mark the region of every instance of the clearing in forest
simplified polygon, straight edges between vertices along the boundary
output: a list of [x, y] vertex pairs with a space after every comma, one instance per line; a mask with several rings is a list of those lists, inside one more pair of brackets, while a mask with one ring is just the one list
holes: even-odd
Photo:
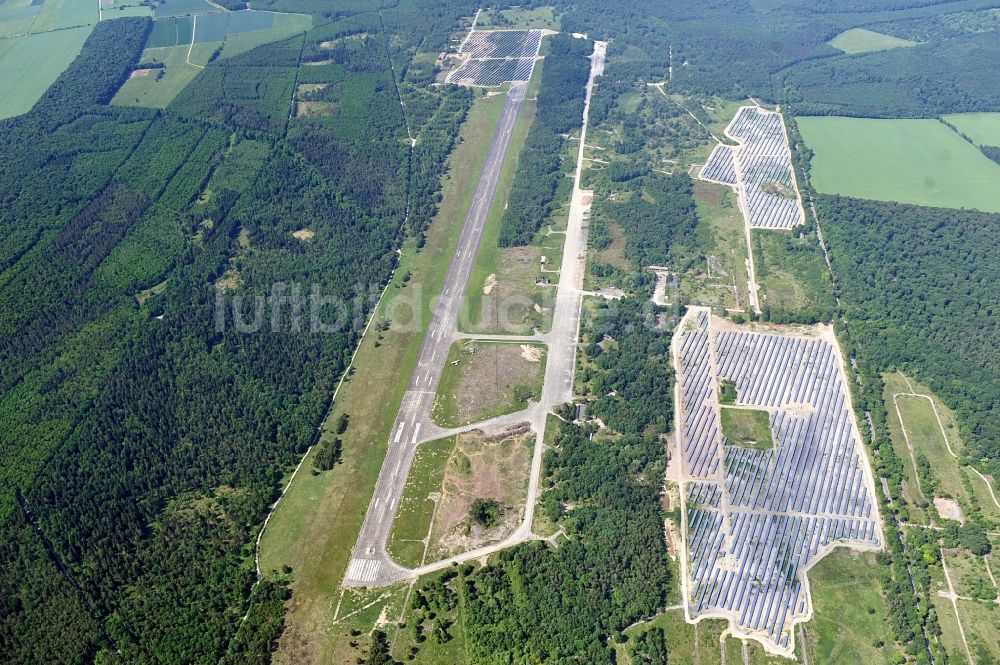
[[931, 119], [882, 119], [810, 116], [797, 118], [797, 123], [805, 142], [815, 153], [811, 163], [811, 182], [817, 190], [824, 193], [879, 200], [949, 208], [972, 208], [987, 212], [1000, 212], [1000, 167], [942, 123]]
[[853, 28], [839, 34], [827, 43], [831, 46], [848, 54], [864, 53], [888, 50], [895, 48], [916, 46], [917, 42], [899, 38], [862, 28]]
[[928, 388], [900, 373], [884, 374], [884, 397], [893, 445], [904, 466], [902, 497], [910, 513], [909, 520], [918, 523], [928, 523], [942, 520], [934, 504], [936, 498], [956, 501], [963, 515], [978, 513], [995, 524], [1000, 525], [1000, 508], [994, 500], [988, 478], [960, 461], [962, 443], [954, 415]]
[[461, 44], [458, 54], [460, 65], [446, 77], [446, 82], [477, 86], [496, 86], [508, 82], [525, 82], [529, 80], [540, 51], [542, 37], [547, 33], [543, 30], [477, 30], [473, 27]]

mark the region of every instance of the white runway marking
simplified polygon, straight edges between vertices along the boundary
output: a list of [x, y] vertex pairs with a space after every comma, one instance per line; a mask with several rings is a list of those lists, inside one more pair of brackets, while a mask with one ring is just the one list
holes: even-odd
[[417, 423], [411, 442], [412, 443], [416, 443], [418, 436], [422, 423]]
[[405, 426], [405, 423], [400, 423], [399, 427], [395, 436], [394, 443], [398, 443], [400, 439]]
[[381, 565], [380, 561], [368, 559], [354, 558], [350, 562], [346, 577], [350, 580], [361, 582], [371, 582], [376, 579]]

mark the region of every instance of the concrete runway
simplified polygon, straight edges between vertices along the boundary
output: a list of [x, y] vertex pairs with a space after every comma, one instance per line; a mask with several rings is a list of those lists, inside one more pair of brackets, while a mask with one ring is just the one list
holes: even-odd
[[431, 317], [415, 368], [395, 422], [387, 453], [345, 579], [345, 584], [370, 584], [387, 583], [404, 576], [407, 570], [394, 563], [384, 550], [418, 443], [438, 438], [446, 433], [431, 422], [430, 413], [455, 331], [468, 282], [496, 190], [501, 170], [524, 98], [527, 83], [516, 83], [511, 85], [470, 206], [436, 306]]
[[[589, 107], [595, 77], [603, 73], [605, 43], [597, 42], [591, 61], [591, 76], [587, 86], [582, 132], [564, 252], [551, 331], [545, 335], [503, 336], [503, 340], [545, 340], [549, 347], [541, 400], [526, 410], [454, 430], [444, 430], [431, 422], [430, 413], [451, 344], [464, 336], [457, 332], [458, 317], [514, 127], [525, 93], [526, 83], [512, 84], [457, 244], [413, 374], [392, 431], [389, 448], [343, 582], [344, 586], [381, 586], [444, 568], [455, 562], [471, 560], [533, 538], [531, 529], [540, 473], [546, 416], [553, 406], [571, 400], [587, 240], [586, 220], [592, 194], [579, 189]], [[520, 527], [504, 542], [409, 570], [393, 562], [385, 549], [418, 443], [473, 429], [495, 431], [522, 422], [529, 422], [536, 436], [525, 509]]]

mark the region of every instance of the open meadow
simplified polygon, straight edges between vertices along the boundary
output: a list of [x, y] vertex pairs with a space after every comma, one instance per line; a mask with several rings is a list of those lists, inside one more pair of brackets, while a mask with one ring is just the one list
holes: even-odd
[[972, 208], [987, 212], [1000, 212], [1000, 167], [942, 123], [929, 119], [888, 120], [861, 118], [807, 116], [796, 118], [804, 141], [815, 153], [811, 163], [811, 182], [819, 192], [862, 198], [949, 208]]
[[827, 43], [831, 46], [848, 54], [866, 53], [887, 50], [895, 48], [915, 46], [917, 42], [899, 38], [862, 28], [853, 28], [839, 34]]
[[904, 465], [903, 497], [910, 508], [912, 521], [929, 520], [937, 515], [932, 502], [935, 496], [954, 499], [965, 514], [974, 511], [995, 522], [1000, 520], [1000, 509], [993, 500], [987, 482], [957, 456], [961, 454], [962, 446], [954, 416], [928, 389], [899, 373], [884, 375], [885, 387], [884, 395], [893, 444]]

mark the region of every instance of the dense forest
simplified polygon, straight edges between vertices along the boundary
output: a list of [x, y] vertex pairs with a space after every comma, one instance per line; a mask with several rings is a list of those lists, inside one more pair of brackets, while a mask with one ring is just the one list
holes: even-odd
[[518, 159], [518, 165], [501, 223], [499, 242], [500, 246], [515, 246], [529, 244], [552, 212], [555, 197], [560, 184], [566, 181], [566, 170], [574, 168], [575, 164], [564, 164], [561, 155], [565, 141], [563, 136], [580, 126], [584, 102], [584, 87], [589, 77], [592, 42], [560, 33], [549, 40], [549, 53], [545, 58], [535, 118]]
[[[805, 112], [886, 117], [928, 115], [949, 111], [1000, 110], [995, 63], [997, 56], [996, 26], [987, 10], [996, 5], [990, 0], [901, 1], [872, 3], [859, 0], [836, 0], [820, 3], [786, 0], [762, 3], [745, 0], [641, 0], [624, 6], [591, 0], [563, 0], [555, 3], [568, 11], [562, 18], [562, 29], [586, 33], [594, 38], [612, 39], [608, 58], [620, 64], [616, 76], [637, 77], [649, 82], [669, 81], [676, 91], [738, 98], [752, 96], [787, 104]], [[859, 25], [927, 43], [913, 48], [849, 56], [826, 43], [838, 34]]]
[[[398, 87], [393, 64], [408, 62], [420, 43], [438, 48], [464, 9], [456, 3], [412, 3], [378, 15], [367, 2], [322, 21], [309, 34], [212, 62], [164, 112], [105, 105], [138, 62], [151, 23], [147, 18], [102, 21], [80, 54], [29, 114], [0, 123], [0, 218], [6, 231], [0, 245], [0, 417], [3, 421], [0, 496], [0, 660], [7, 662], [259, 662], [267, 660], [282, 626], [286, 589], [270, 582], [254, 586], [253, 540], [282, 475], [311, 443], [371, 304], [390, 273], [403, 235], [420, 232], [436, 210], [440, 173], [473, 97], [463, 89], [426, 90], [411, 117], [400, 102], [414, 90]], [[314, 122], [291, 114], [296, 80], [307, 68], [313, 77], [359, 93], [357, 112]], [[354, 68], [299, 67], [316, 43], [360, 26], [367, 35]], [[311, 309], [310, 288], [348, 303], [348, 324], [331, 333], [316, 332], [308, 323], [332, 313]], [[328, 142], [307, 143], [308, 129], [322, 123]]]
[[823, 221], [848, 330], [865, 381], [879, 382], [880, 373], [899, 368], [923, 381], [957, 413], [968, 461], [975, 463], [989, 459], [983, 470], [996, 474], [1000, 471], [995, 465], [1000, 457], [1000, 421], [995, 406], [1000, 403], [1000, 374], [996, 365], [996, 350], [1000, 344], [1000, 329], [984, 324], [999, 315], [1000, 300], [1000, 215], [827, 196], [817, 197], [818, 212]]

